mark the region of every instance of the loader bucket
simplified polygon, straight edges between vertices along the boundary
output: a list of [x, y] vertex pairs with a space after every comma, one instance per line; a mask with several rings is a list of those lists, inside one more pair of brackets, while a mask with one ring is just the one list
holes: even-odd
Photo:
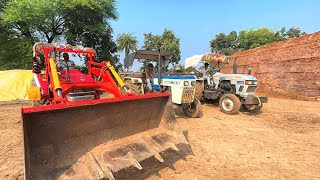
[[130, 166], [142, 169], [140, 162], [148, 158], [153, 157], [162, 162], [160, 153], [170, 148], [178, 151], [177, 145], [183, 143], [188, 144], [182, 132], [177, 125], [171, 101], [169, 94], [146, 94], [148, 95], [130, 96], [113, 99], [105, 99], [88, 101], [66, 104], [60, 104], [45, 106], [26, 108], [22, 108], [23, 133], [24, 137], [25, 179], [114, 179], [113, 173]]

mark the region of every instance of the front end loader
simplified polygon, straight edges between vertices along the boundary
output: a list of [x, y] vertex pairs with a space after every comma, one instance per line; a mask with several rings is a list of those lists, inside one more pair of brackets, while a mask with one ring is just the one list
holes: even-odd
[[[161, 152], [170, 149], [178, 150], [177, 145], [182, 144], [188, 144], [176, 121], [169, 93], [136, 95], [129, 93], [124, 84], [109, 62], [94, 63], [95, 52], [93, 49], [74, 46], [65, 46], [56, 44], [38, 43], [33, 47], [35, 61], [43, 67], [43, 72], [35, 74], [35, 80], [37, 87], [33, 87], [29, 93], [29, 98], [41, 102], [40, 106], [22, 108], [22, 114], [24, 147], [25, 179], [114, 179], [113, 173], [131, 166], [142, 169], [140, 162], [148, 158], [153, 157], [163, 163]], [[79, 70], [71, 69], [66, 65], [66, 70], [61, 70], [57, 67], [60, 62], [59, 57], [60, 52], [74, 53], [84, 55], [88, 60], [88, 74], [83, 74]], [[102, 93], [112, 94], [111, 98], [101, 98]], [[126, 92], [121, 94], [118, 84]]]

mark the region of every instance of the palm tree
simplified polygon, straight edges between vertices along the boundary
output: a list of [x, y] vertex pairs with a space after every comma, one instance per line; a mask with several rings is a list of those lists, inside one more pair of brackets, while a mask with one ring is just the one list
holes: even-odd
[[136, 36], [133, 36], [133, 34], [128, 32], [124, 32], [126, 33], [122, 33], [116, 40], [118, 48], [120, 52], [124, 50], [125, 52], [125, 57], [127, 57], [131, 50], [132, 51], [136, 51], [137, 49], [137, 47], [138, 41]]

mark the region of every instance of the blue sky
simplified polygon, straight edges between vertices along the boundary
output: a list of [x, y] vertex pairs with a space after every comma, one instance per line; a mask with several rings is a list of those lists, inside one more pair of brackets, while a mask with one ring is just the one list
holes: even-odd
[[[214, 0], [125, 0], [119, 0], [117, 6], [117, 10], [119, 14], [118, 20], [110, 22], [114, 31], [114, 39], [116, 39], [120, 33], [127, 32], [131, 32], [138, 37], [140, 49], [143, 44], [143, 34], [150, 32], [154, 34], [161, 34], [165, 28], [173, 30], [180, 39], [181, 60], [180, 63], [184, 63], [184, 60], [192, 55], [205, 53], [210, 51], [209, 41], [215, 37], [215, 35], [221, 32], [228, 33], [234, 30], [239, 31], [245, 29], [268, 27], [274, 30], [278, 30], [284, 26], [288, 28], [293, 26], [298, 27], [309, 34], [320, 30], [320, 0], [270, 0], [266, 1], [258, 0], [222, 0], [218, 1]], [[135, 63], [133, 69], [136, 70], [140, 65]], [[123, 52], [120, 58], [123, 63]]]

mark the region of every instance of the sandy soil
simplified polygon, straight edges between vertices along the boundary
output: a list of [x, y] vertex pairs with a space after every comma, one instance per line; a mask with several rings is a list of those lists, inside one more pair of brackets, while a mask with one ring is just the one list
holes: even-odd
[[[129, 168], [114, 174], [117, 179], [216, 179], [220, 178], [229, 179], [320, 179], [320, 103], [284, 99], [270, 98], [269, 103], [264, 105], [262, 114], [254, 115], [243, 112], [235, 116], [226, 115], [219, 111], [217, 105], [207, 104], [203, 105], [204, 116], [199, 119], [192, 119], [185, 117], [181, 111], [177, 112], [177, 120], [184, 129], [188, 130], [187, 134], [190, 146], [181, 146], [179, 152], [169, 151], [162, 154], [165, 162], [161, 163], [152, 158], [140, 163], [145, 168], [140, 171], [134, 168]], [[22, 139], [20, 117], [20, 104], [2, 105], [0, 107], [0, 179], [23, 179], [23, 160]]]

